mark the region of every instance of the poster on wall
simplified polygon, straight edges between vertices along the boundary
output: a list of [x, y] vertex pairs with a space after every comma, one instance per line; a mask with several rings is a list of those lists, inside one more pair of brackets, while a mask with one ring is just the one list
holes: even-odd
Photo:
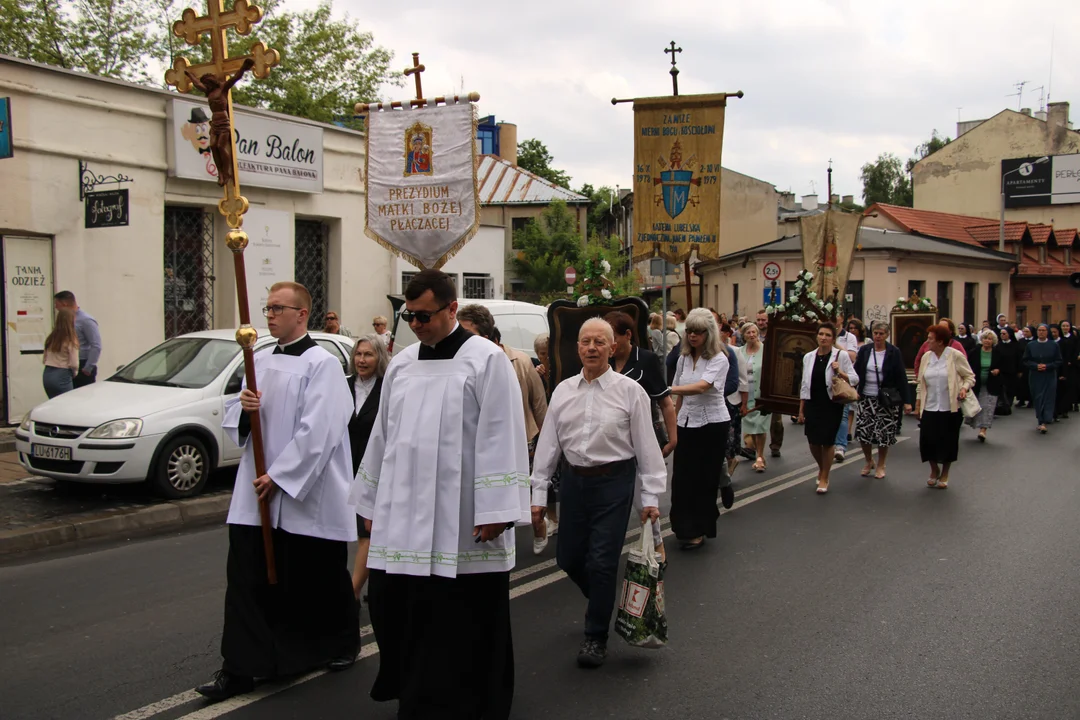
[[11, 102], [9, 97], [2, 97], [0, 100], [0, 159], [12, 158], [13, 154], [13, 139], [11, 123]]
[[7, 391], [5, 406], [8, 423], [19, 423], [26, 412], [47, 399], [42, 383], [42, 360], [45, 339], [53, 327], [53, 286], [52, 239], [4, 236], [3, 240], [4, 290], [4, 324], [6, 355]]
[[719, 239], [721, 188], [721, 159], [727, 94], [641, 98], [634, 100], [634, 193], [633, 224], [635, 232], [633, 258], [635, 262], [656, 256], [662, 257], [673, 263], [683, 263], [695, 249], [699, 260], [716, 258]]
[[249, 244], [245, 252], [247, 271], [247, 283], [252, 325], [257, 328], [267, 329], [267, 323], [261, 309], [266, 306], [269, 289], [276, 282], [294, 280], [295, 252], [295, 231], [294, 216], [291, 212], [253, 208], [245, 216], [244, 227], [249, 236]]
[[[234, 120], [239, 181], [242, 186], [272, 188], [320, 194], [323, 190], [323, 128], [236, 111]], [[172, 99], [167, 108], [167, 146], [168, 174], [173, 177], [217, 182], [218, 173], [210, 148], [210, 111], [206, 102]]]
[[421, 268], [439, 268], [474, 236], [479, 228], [479, 194], [476, 179], [476, 112], [471, 102], [413, 110], [371, 112], [368, 119], [365, 189], [367, 194], [366, 235], [400, 257]]
[[1007, 159], [1001, 160], [1001, 168], [1006, 208], [1033, 207], [1080, 203], [1080, 153], [1064, 155]]

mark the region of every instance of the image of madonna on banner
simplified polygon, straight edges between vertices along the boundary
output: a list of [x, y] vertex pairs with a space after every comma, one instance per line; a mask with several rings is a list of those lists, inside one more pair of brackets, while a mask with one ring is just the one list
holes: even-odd
[[367, 206], [365, 234], [392, 252], [421, 268], [439, 268], [474, 236], [479, 226], [479, 199], [476, 178], [476, 113], [471, 102], [409, 110], [371, 111], [367, 120], [366, 184]]

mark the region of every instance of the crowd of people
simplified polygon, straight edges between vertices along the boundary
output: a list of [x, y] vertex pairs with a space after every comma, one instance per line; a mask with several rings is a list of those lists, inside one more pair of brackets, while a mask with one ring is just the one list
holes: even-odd
[[[378, 701], [398, 700], [400, 717], [507, 718], [513, 698], [514, 668], [509, 605], [516, 525], [531, 526], [534, 554], [543, 554], [554, 538], [556, 563], [580, 590], [587, 604], [577, 664], [592, 669], [605, 663], [628, 519], [638, 518], [666, 563], [659, 518], [660, 496], [670, 489], [670, 523], [681, 551], [699, 551], [716, 535], [720, 508], [734, 506], [733, 476], [744, 461], [758, 474], [782, 451], [786, 415], [761, 406], [769, 319], [764, 309], [752, 320], [703, 308], [650, 317], [648, 334], [639, 341], [635, 318], [619, 310], [585, 320], [576, 339], [581, 372], [556, 384], [548, 335], [535, 337], [535, 359], [504, 344], [493, 315], [480, 304], [460, 305], [450, 276], [428, 269], [411, 278], [400, 316], [420, 341], [392, 355], [386, 316], [372, 318], [372, 331], [355, 338], [347, 369], [308, 335], [312, 300], [305, 287], [289, 281], [272, 286], [264, 312], [276, 349], [256, 355], [257, 393], [245, 388], [226, 407], [222, 428], [244, 451], [238, 476], [252, 488], [232, 495], [221, 668], [198, 692], [214, 702], [253, 690], [256, 681], [318, 669], [344, 670], [354, 665], [360, 648], [360, 608], [367, 605], [381, 657], [371, 696]], [[947, 489], [965, 421], [985, 444], [996, 416], [1031, 407], [1039, 433], [1078, 410], [1080, 378], [1080, 338], [1068, 322], [1016, 330], [1001, 318], [978, 329], [944, 319], [932, 326], [916, 357], [913, 383], [885, 322], [818, 322], [815, 348], [802, 355], [797, 416], [818, 469], [815, 492], [828, 494], [831, 470], [854, 442], [863, 451], [862, 477], [886, 478], [889, 453], [906, 421], [919, 423], [919, 458], [929, 466], [928, 487]], [[57, 320], [45, 343], [43, 382], [51, 397], [93, 380], [102, 345], [96, 322], [65, 292], [56, 295]], [[323, 317], [323, 331], [354, 337], [333, 310]], [[265, 463], [255, 468], [254, 417], [260, 417]], [[351, 575], [346, 552], [350, 541], [358, 541]]]

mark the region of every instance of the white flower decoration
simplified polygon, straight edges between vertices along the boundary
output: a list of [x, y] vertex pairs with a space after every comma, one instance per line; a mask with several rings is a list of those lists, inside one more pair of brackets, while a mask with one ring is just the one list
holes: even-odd
[[833, 311], [834, 307], [832, 303], [831, 302], [825, 304], [824, 309], [829, 312]]
[[601, 290], [601, 295], [602, 295], [604, 299], [610, 300], [612, 296], [612, 293], [607, 288]]
[[812, 280], [814, 276], [812, 272], [806, 271], [805, 276], [807, 280]]
[[773, 306], [767, 306], [765, 310], [766, 314], [771, 315], [775, 313], [777, 309]]
[[812, 300], [816, 300], [817, 296], [816, 292], [812, 291], [808, 293], [808, 297]]
[[807, 313], [807, 317], [811, 319], [817, 319], [817, 315], [816, 313], [812, 311], [808, 311]]
[[600, 261], [600, 267], [605, 274], [611, 272], [611, 266], [609, 262], [605, 259]]
[[584, 307], [588, 305], [589, 301], [589, 297], [586, 295], [581, 295], [577, 301], [577, 307]]
[[899, 304], [903, 304], [905, 299], [906, 298], [900, 297], [897, 299], [897, 303]]
[[778, 312], [782, 312], [786, 309], [785, 305], [782, 303], [776, 306], [776, 311]]
[[804, 285], [804, 280], [800, 279], [795, 282], [795, 288], [797, 289], [801, 289]]

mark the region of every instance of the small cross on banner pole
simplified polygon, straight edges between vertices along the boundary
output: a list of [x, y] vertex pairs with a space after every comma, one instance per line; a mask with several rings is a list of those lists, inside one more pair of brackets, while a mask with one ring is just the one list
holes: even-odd
[[665, 48], [665, 54], [670, 53], [671, 55], [671, 68], [670, 73], [672, 77], [673, 89], [673, 96], [679, 96], [678, 85], [678, 77], [679, 71], [676, 65], [676, 53], [680, 53], [683, 51], [681, 47], [676, 47], [675, 41], [671, 41], [670, 48]]
[[426, 69], [424, 65], [419, 62], [419, 52], [412, 52], [413, 66], [405, 69], [403, 74], [407, 77], [410, 75], [415, 75], [415, 81], [416, 99], [421, 107], [425, 102], [422, 90], [421, 73]]
[[[234, 0], [231, 10], [225, 11], [224, 0], [207, 0], [207, 14], [201, 17], [191, 8], [186, 8], [171, 30], [192, 46], [199, 45], [205, 33], [210, 37], [211, 59], [207, 62], [192, 66], [187, 58], [178, 56], [165, 75], [165, 82], [181, 93], [188, 93], [194, 88], [205, 94], [212, 113], [210, 133], [212, 154], [224, 195], [218, 206], [231, 230], [226, 234], [226, 244], [233, 253], [236, 285], [241, 326], [235, 335], [243, 353], [247, 388], [257, 393], [253, 348], [259, 336], [251, 325], [244, 254], [249, 238], [243, 230], [243, 215], [248, 211], [248, 201], [240, 192], [234, 133], [231, 88], [250, 70], [258, 78], [267, 78], [271, 68], [280, 62], [279, 53], [260, 42], [253, 43], [249, 54], [230, 57], [228, 53], [227, 32], [230, 28], [240, 35], [248, 35], [262, 18], [262, 9], [246, 0]], [[268, 581], [273, 586], [277, 581], [268, 500], [259, 500], [259, 506]], [[249, 417], [256, 478], [266, 474], [263, 438], [259, 413], [251, 413]]]

